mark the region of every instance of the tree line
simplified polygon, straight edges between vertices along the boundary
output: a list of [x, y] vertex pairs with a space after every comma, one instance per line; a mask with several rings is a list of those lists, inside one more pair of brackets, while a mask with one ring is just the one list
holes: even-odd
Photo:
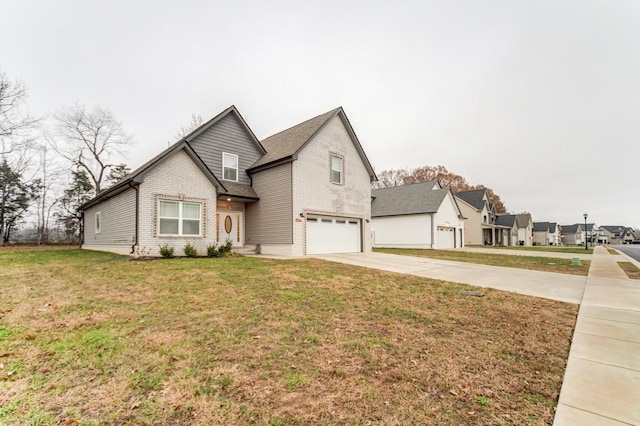
[[131, 171], [125, 163], [119, 162], [133, 142], [133, 137], [125, 131], [121, 122], [107, 109], [98, 106], [90, 108], [77, 104], [56, 108], [48, 117], [32, 117], [27, 111], [27, 89], [23, 82], [11, 79], [0, 69], [0, 243], [4, 245], [11, 241], [17, 228], [28, 220], [35, 222], [35, 241], [40, 244], [49, 244], [51, 229], [61, 229], [64, 242], [76, 244], [79, 240], [81, 221], [79, 207], [100, 192], [124, 178]]
[[497, 213], [506, 213], [507, 209], [501, 197], [490, 188], [482, 184], [476, 185], [472, 185], [462, 176], [452, 172], [442, 165], [436, 166], [425, 166], [413, 169], [392, 169], [384, 170], [377, 174], [379, 179], [375, 186], [378, 187], [390, 187], [423, 182], [433, 181], [437, 181], [441, 187], [449, 187], [453, 193], [465, 191], [481, 189], [486, 189], [488, 196], [495, 205]]
[[[57, 108], [46, 117], [32, 117], [27, 111], [27, 89], [23, 82], [11, 79], [0, 69], [0, 244], [5, 245], [11, 241], [17, 228], [29, 220], [35, 224], [30, 242], [49, 244], [52, 228], [59, 231], [55, 239], [70, 243], [79, 243], [82, 223], [79, 207], [105, 189], [125, 178], [132, 171], [125, 163], [119, 162], [133, 142], [133, 136], [125, 131], [122, 123], [108, 109], [98, 106], [88, 108], [78, 103]], [[442, 187], [449, 187], [454, 192], [485, 188], [495, 205], [498, 213], [506, 212], [506, 207], [500, 197], [484, 185], [470, 185], [464, 177], [447, 170], [443, 165], [421, 167], [414, 169], [389, 169], [378, 173], [377, 187], [385, 187], [437, 180]], [[200, 115], [192, 114], [189, 124], [180, 128], [174, 137], [179, 140], [203, 123]]]

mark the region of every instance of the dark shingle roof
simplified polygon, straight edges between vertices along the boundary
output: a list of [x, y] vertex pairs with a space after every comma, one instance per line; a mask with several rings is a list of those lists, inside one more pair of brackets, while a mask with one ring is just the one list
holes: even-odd
[[563, 235], [564, 234], [575, 234], [579, 228], [581, 230], [583, 229], [583, 225], [579, 224], [574, 224], [572, 225], [561, 225]]
[[259, 198], [253, 188], [249, 185], [238, 183], [236, 182], [224, 181], [223, 186], [224, 186], [220, 191], [220, 195], [227, 196], [234, 196], [242, 198], [258, 200]]
[[280, 160], [292, 156], [297, 153], [302, 146], [332, 117], [342, 108], [337, 108], [332, 110], [268, 137], [261, 142], [267, 153], [255, 162], [250, 168], [254, 168]]
[[533, 222], [533, 232], [544, 232], [548, 231], [552, 228], [551, 227], [549, 222]]
[[516, 215], [508, 214], [500, 214], [502, 215], [497, 215], [495, 221], [495, 225], [502, 226], [513, 227], [515, 223], [516, 219]]
[[447, 188], [434, 190], [432, 189], [435, 182], [420, 183], [387, 188], [373, 189], [372, 194], [373, 199], [371, 209], [371, 216], [376, 217], [402, 215], [412, 214], [431, 213], [437, 212], [445, 197], [451, 191]]
[[487, 189], [477, 189], [479, 190], [464, 191], [458, 192], [454, 194], [454, 195], [467, 203], [471, 205], [478, 210], [482, 210], [484, 206], [484, 200], [483, 198]]
[[625, 226], [617, 226], [603, 225], [599, 228], [604, 229], [613, 234], [615, 235], [613, 236], [618, 236], [622, 234], [626, 228]]

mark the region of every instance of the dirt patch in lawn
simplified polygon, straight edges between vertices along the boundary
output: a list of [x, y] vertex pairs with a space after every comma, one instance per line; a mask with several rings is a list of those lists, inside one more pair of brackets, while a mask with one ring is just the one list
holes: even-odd
[[631, 262], [618, 262], [618, 265], [622, 268], [629, 278], [634, 279], [640, 279], [640, 269], [636, 265]]
[[[553, 418], [577, 312], [576, 305], [440, 281], [371, 270], [310, 259], [285, 261], [238, 257], [223, 259], [180, 259], [167, 262], [128, 262], [125, 257], [79, 251], [40, 252], [36, 257], [14, 251], [0, 253], [0, 297], [5, 307], [0, 314], [0, 424], [14, 424], [234, 424], [550, 424]], [[458, 292], [481, 290], [486, 297], [465, 297]]]

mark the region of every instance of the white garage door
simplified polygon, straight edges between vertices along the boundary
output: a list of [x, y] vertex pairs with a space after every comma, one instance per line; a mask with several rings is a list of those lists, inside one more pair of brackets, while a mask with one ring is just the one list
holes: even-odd
[[455, 248], [455, 229], [447, 227], [437, 227], [436, 242], [436, 249]]
[[352, 218], [309, 215], [306, 222], [306, 254], [336, 253], [361, 252], [361, 226], [359, 219]]

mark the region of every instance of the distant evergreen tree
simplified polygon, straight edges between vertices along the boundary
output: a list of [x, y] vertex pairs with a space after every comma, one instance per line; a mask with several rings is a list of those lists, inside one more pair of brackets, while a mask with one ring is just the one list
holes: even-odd
[[94, 187], [90, 179], [85, 171], [81, 169], [77, 169], [71, 172], [73, 180], [68, 188], [64, 190], [63, 196], [59, 200], [59, 209], [56, 215], [58, 221], [63, 225], [68, 243], [76, 243], [80, 242], [80, 236], [82, 232], [82, 217], [79, 210], [80, 206], [88, 201], [93, 197], [94, 191]]
[[9, 242], [12, 230], [23, 217], [35, 197], [35, 191], [33, 187], [23, 181], [22, 174], [11, 167], [5, 159], [0, 164], [0, 240], [3, 245]]

